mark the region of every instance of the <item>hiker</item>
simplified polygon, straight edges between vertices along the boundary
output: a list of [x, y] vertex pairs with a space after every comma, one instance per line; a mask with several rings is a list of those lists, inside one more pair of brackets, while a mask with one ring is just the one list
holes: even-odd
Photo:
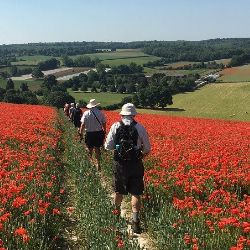
[[100, 171], [101, 169], [100, 162], [101, 152], [101, 148], [103, 145], [106, 132], [106, 122], [107, 120], [105, 116], [102, 111], [97, 108], [97, 106], [101, 103], [97, 103], [96, 99], [91, 99], [87, 107], [89, 110], [85, 111], [81, 119], [80, 135], [83, 136], [83, 130], [87, 131], [86, 132], [85, 137], [85, 142], [87, 147], [89, 151], [90, 158], [92, 158], [93, 150], [95, 151], [95, 156], [97, 163], [97, 170]]
[[64, 107], [64, 112], [67, 117], [69, 117], [69, 110], [70, 106], [67, 102]]
[[[143, 179], [144, 175], [144, 168], [142, 158], [149, 154], [151, 147], [148, 135], [146, 130], [144, 126], [136, 122], [134, 118], [137, 114], [135, 107], [132, 103], [124, 104], [120, 113], [121, 117], [121, 121], [114, 123], [111, 127], [106, 139], [105, 144], [105, 149], [110, 150], [114, 150], [113, 173], [113, 181], [112, 185], [115, 193], [114, 196], [114, 205], [116, 210], [120, 213], [120, 208], [123, 197], [123, 195], [131, 194], [131, 203], [133, 215], [131, 226], [134, 233], [140, 233], [141, 231], [139, 216], [140, 204], [140, 195], [142, 195], [144, 190], [144, 183]], [[137, 134], [133, 131], [134, 136], [137, 136], [136, 141], [132, 137], [133, 143], [131, 151], [130, 157], [125, 154], [129, 151], [125, 149], [123, 154], [121, 153], [123, 148], [127, 146], [125, 144], [121, 145], [118, 144], [117, 137], [121, 136], [121, 129], [126, 126], [131, 130], [136, 129]], [[122, 143], [122, 140], [119, 141]], [[119, 152], [119, 148], [121, 149]]]
[[[80, 135], [81, 119], [83, 113], [80, 107], [79, 103], [77, 103], [75, 108], [74, 108], [72, 112], [73, 122], [74, 125], [77, 130], [78, 134]], [[81, 140], [81, 137], [80, 138]]]
[[69, 112], [69, 121], [73, 122], [73, 118], [72, 114], [75, 107], [75, 103], [71, 103], [70, 105]]

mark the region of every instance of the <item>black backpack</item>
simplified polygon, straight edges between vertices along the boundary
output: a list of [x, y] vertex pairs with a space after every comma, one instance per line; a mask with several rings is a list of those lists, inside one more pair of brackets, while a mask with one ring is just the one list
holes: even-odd
[[138, 160], [139, 156], [139, 150], [137, 150], [137, 146], [138, 132], [135, 126], [138, 122], [134, 121], [129, 125], [125, 125], [121, 120], [120, 122], [120, 126], [117, 130], [116, 132], [115, 139], [116, 148], [114, 154], [114, 160], [119, 161], [119, 160], [126, 161], [134, 161]]
[[73, 111], [73, 120], [76, 121], [80, 120], [82, 114], [82, 110], [79, 108], [75, 108]]

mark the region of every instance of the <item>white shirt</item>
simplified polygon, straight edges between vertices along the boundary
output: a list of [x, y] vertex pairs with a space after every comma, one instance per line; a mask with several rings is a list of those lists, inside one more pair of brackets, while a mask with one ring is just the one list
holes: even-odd
[[[81, 122], [84, 123], [86, 132], [93, 132], [102, 130], [102, 124], [106, 123], [107, 120], [104, 114], [98, 109], [94, 107], [95, 108], [91, 108], [91, 109], [84, 112], [82, 118], [81, 117]], [[91, 112], [94, 112], [96, 116], [95, 118], [94, 114]], [[96, 118], [97, 116], [98, 120]], [[99, 123], [98, 121], [99, 119]]]
[[[138, 133], [137, 147], [140, 148], [142, 147], [142, 153], [145, 155], [149, 153], [151, 149], [151, 145], [150, 144], [148, 135], [146, 130], [144, 126], [139, 123], [136, 123], [135, 128], [137, 129]], [[115, 149], [115, 135], [117, 130], [120, 126], [120, 122], [115, 122], [111, 127], [106, 139], [105, 144], [105, 149], [110, 150]], [[122, 116], [122, 121], [125, 125], [129, 125], [132, 123], [133, 119], [133, 117], [131, 116]]]

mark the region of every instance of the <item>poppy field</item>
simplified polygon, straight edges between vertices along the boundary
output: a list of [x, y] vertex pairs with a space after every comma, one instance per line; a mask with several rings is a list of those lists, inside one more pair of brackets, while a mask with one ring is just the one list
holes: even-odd
[[[143, 230], [148, 233], [156, 249], [221, 249], [237, 250], [250, 248], [250, 144], [250, 122], [168, 116], [147, 114], [138, 114], [135, 120], [146, 126], [152, 147], [152, 153], [144, 159], [145, 171], [145, 190], [142, 200], [140, 217]], [[112, 153], [103, 151], [102, 158], [102, 174], [99, 175], [89, 161], [83, 144], [79, 144], [75, 129], [60, 110], [61, 119], [56, 110], [51, 107], [0, 103], [1, 108], [0, 153], [0, 249], [52, 249], [60, 231], [62, 202], [61, 197], [65, 191], [62, 182], [62, 150], [67, 162], [68, 169], [71, 173], [72, 183], [75, 183], [75, 202], [70, 210], [80, 214], [81, 233], [86, 249], [140, 249], [136, 241], [126, 230], [127, 221], [117, 218], [112, 209], [112, 200], [108, 198], [109, 192], [106, 185], [112, 175]], [[118, 112], [104, 111], [108, 120], [107, 128], [120, 119]]]
[[60, 213], [59, 207], [60, 195], [59, 184], [57, 178], [61, 177], [58, 167], [58, 156], [60, 153], [60, 130], [53, 124], [58, 124], [59, 119], [57, 111], [50, 107], [20, 105], [0, 103], [0, 116], [1, 123], [0, 138], [0, 249], [49, 249], [55, 239], [53, 237], [57, 234], [59, 222], [58, 217]]
[[[250, 249], [250, 177], [249, 173], [250, 169], [250, 123], [211, 119], [191, 118], [143, 114], [136, 116], [136, 120], [144, 125], [147, 129], [152, 146], [152, 153], [145, 161], [145, 181], [146, 187], [142, 206], [144, 225], [155, 240], [155, 245], [160, 249]], [[107, 116], [110, 123], [120, 119], [116, 113], [107, 112]]]

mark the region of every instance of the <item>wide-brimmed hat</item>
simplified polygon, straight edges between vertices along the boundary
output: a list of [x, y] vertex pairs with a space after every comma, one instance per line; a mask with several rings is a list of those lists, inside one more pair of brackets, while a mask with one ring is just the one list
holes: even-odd
[[133, 115], [131, 116], [137, 115], [137, 114], [134, 104], [130, 103], [126, 103], [128, 104], [124, 104], [120, 113], [120, 115]]
[[96, 99], [91, 99], [89, 103], [88, 105], [87, 103], [87, 108], [92, 108], [97, 106], [101, 103], [97, 103]]

